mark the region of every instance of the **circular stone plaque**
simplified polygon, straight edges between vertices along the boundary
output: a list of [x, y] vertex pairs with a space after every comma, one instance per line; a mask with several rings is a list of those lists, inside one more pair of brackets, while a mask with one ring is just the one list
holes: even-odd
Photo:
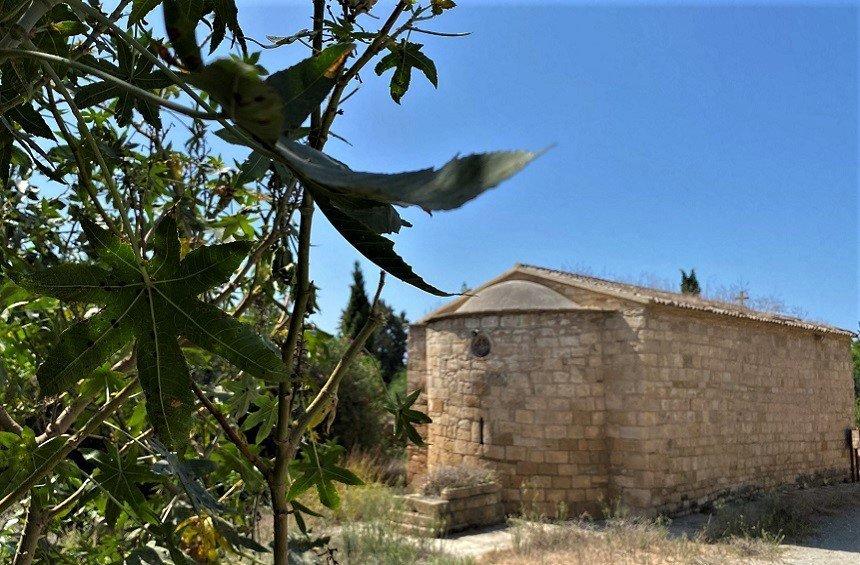
[[484, 334], [477, 334], [472, 339], [470, 347], [471, 353], [477, 357], [486, 357], [491, 352], [491, 344], [489, 338]]

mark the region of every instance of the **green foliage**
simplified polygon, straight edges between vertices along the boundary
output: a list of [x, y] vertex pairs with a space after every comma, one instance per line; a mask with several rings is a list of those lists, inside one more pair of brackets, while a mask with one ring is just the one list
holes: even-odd
[[10, 432], [0, 431], [0, 496], [4, 496], [11, 492], [27, 479], [46, 461], [57, 453], [63, 446], [66, 438], [59, 436], [48, 439], [40, 444], [36, 444], [36, 438], [32, 429], [25, 427], [20, 435]]
[[[349, 450], [360, 449], [368, 450], [386, 448], [390, 442], [386, 432], [387, 416], [383, 403], [385, 392], [378, 362], [370, 355], [362, 354], [347, 370], [337, 392], [337, 401], [333, 418], [328, 422], [322, 436], [333, 439]], [[336, 366], [348, 346], [343, 340], [338, 340], [319, 331], [305, 333], [313, 335], [313, 340], [308, 341], [308, 356], [309, 372], [320, 383]]]
[[243, 430], [250, 430], [256, 427], [257, 429], [254, 441], [255, 444], [259, 444], [268, 437], [270, 436], [277, 422], [278, 415], [277, 410], [277, 401], [272, 395], [262, 395], [253, 399], [253, 404], [258, 408], [246, 418], [242, 426]]
[[[381, 315], [386, 319], [385, 323], [366, 343], [365, 348], [379, 361], [383, 381], [389, 383], [396, 372], [403, 369], [407, 346], [408, 321], [403, 311], [398, 316], [386, 302], [380, 301], [379, 307]], [[354, 338], [370, 317], [371, 305], [365, 289], [365, 283], [363, 273], [358, 262], [355, 262], [352, 275], [353, 281], [350, 287], [350, 296], [346, 307], [341, 315], [340, 334], [345, 337]]]
[[681, 270], [681, 282], [680, 289], [683, 294], [698, 295], [702, 292], [695, 273], [695, 269], [691, 269], [689, 275], [683, 270]]
[[[350, 293], [347, 305], [341, 314], [340, 325], [340, 334], [351, 339], [356, 337], [361, 329], [367, 322], [370, 317], [371, 311], [371, 305], [365, 289], [365, 282], [363, 272], [357, 260], [354, 264], [352, 275], [353, 281], [350, 287]], [[373, 344], [373, 337], [367, 341], [366, 346], [368, 350], [372, 350]]]
[[292, 501], [311, 487], [316, 487], [320, 502], [328, 508], [335, 509], [340, 505], [340, 497], [333, 483], [338, 482], [348, 485], [362, 485], [363, 481], [352, 472], [338, 465], [344, 454], [344, 448], [334, 443], [317, 444], [311, 443], [301, 451], [300, 458], [293, 461], [290, 466], [292, 481], [287, 495], [288, 499]]
[[387, 303], [380, 301], [380, 307], [386, 318], [386, 322], [375, 337], [374, 348], [374, 354], [379, 361], [383, 380], [389, 384], [396, 374], [405, 368], [405, 356], [407, 351], [408, 321], [404, 311], [397, 315]]
[[[136, 109], [148, 123], [158, 128], [161, 124], [158, 106], [152, 101], [138, 96], [114, 82], [105, 80], [98, 80], [77, 89], [74, 102], [81, 108], [90, 107], [112, 99], [116, 99], [115, 119], [119, 125], [130, 125], [132, 121], [132, 110]], [[100, 60], [94, 62], [100, 69], [124, 81], [149, 91], [164, 88], [172, 84], [163, 72], [153, 70], [154, 65], [150, 60], [139, 57], [128, 45], [121, 41], [114, 44], [117, 54], [117, 66]], [[145, 45], [147, 37], [141, 43], [140, 49], [149, 48]]]
[[355, 44], [343, 43], [328, 47], [319, 54], [284, 70], [273, 73], [264, 81], [277, 92], [283, 100], [285, 133], [289, 135], [299, 129], [306, 120], [325, 98], [334, 86], [338, 75], [348, 57], [355, 48]]
[[[455, 6], [449, 1], [408, 5], [392, 19], [362, 20], [373, 3], [330, 3], [323, 20], [263, 47], [289, 49], [297, 64], [269, 75], [259, 53], [248, 53], [235, 0], [136, 0], [118, 7], [74, 0], [64, 4], [0, 2], [0, 40], [0, 114], [0, 244], [4, 274], [18, 283], [0, 280], [0, 393], [4, 414], [25, 426], [23, 433], [0, 433], [0, 495], [44, 512], [37, 559], [53, 563], [211, 562], [239, 550], [266, 551], [250, 538], [260, 513], [286, 502], [269, 492], [277, 460], [271, 445], [302, 445], [301, 457], [289, 466], [291, 496], [314, 493], [326, 507], [336, 507], [341, 497], [335, 485], [360, 483], [341, 461], [344, 451], [319, 436], [363, 447], [384, 447], [392, 416], [402, 442], [422, 419], [399, 394], [386, 401], [378, 361], [364, 353], [343, 374], [339, 398], [318, 396], [347, 346], [302, 324], [315, 307], [313, 295], [306, 311], [292, 311], [304, 294], [300, 275], [308, 268], [301, 251], [311, 244], [301, 228], [315, 206], [356, 249], [394, 276], [435, 294], [445, 294], [418, 277], [385, 236], [410, 226], [397, 207], [416, 205], [428, 211], [455, 209], [523, 168], [535, 155], [524, 151], [459, 157], [443, 167], [393, 175], [356, 172], [321, 151], [342, 103], [369, 64], [393, 73], [392, 92], [400, 101], [416, 68], [435, 84], [437, 69], [419, 44], [408, 42], [407, 29]], [[387, 377], [401, 370], [406, 321], [388, 306], [389, 320], [372, 350]], [[327, 406], [311, 429], [289, 430], [289, 442], [272, 437], [278, 416], [278, 398], [291, 398], [289, 427], [303, 420], [305, 408], [318, 399]], [[11, 560], [26, 518], [23, 506], [12, 506], [0, 534], [0, 560]], [[236, 164], [224, 162], [209, 144], [210, 125], [218, 123], [216, 135], [252, 150]], [[162, 7], [167, 38], [160, 37], [147, 20]], [[294, 499], [289, 506], [297, 523], [315, 511]], [[308, 537], [312, 549], [325, 556], [324, 539]], [[54, 465], [52, 458], [60, 449], [70, 457]], [[28, 493], [20, 485], [41, 478]], [[197, 29], [206, 30], [205, 42], [198, 44]], [[309, 41], [319, 47], [301, 56]]]
[[146, 265], [140, 265], [131, 247], [86, 218], [80, 219], [90, 244], [90, 251], [102, 265], [64, 264], [41, 271], [13, 275], [23, 288], [71, 302], [98, 303], [104, 308], [92, 317], [74, 325], [61, 335], [59, 344], [39, 368], [37, 376], [44, 393], [49, 395], [70, 389], [81, 376], [93, 372], [129, 341], [134, 338], [139, 380], [147, 399], [147, 411], [158, 434], [170, 445], [175, 446], [187, 439], [195, 401], [190, 389], [190, 376], [176, 337], [181, 334], [197, 345], [221, 356], [242, 369], [261, 378], [275, 380], [283, 378], [286, 372], [277, 353], [247, 327], [212, 306], [198, 300], [194, 296], [221, 282], [235, 269], [249, 249], [244, 242], [201, 247], [180, 260], [176, 224], [171, 214], [157, 225], [152, 237], [153, 257]]
[[145, 522], [157, 523], [158, 519], [147, 503], [144, 496], [139, 487], [146, 483], [153, 483], [158, 479], [151, 471], [137, 462], [132, 453], [121, 455], [115, 446], [109, 445], [106, 451], [91, 451], [87, 458], [94, 463], [97, 469], [93, 479], [104, 492], [108, 494], [108, 515], [111, 525], [115, 524], [119, 509], [119, 504], [125, 506]]
[[404, 39], [398, 43], [389, 46], [389, 53], [378, 62], [375, 68], [376, 75], [382, 75], [386, 70], [395, 69], [390, 84], [390, 93], [393, 100], [399, 104], [402, 97], [409, 88], [411, 80], [411, 72], [413, 68], [422, 72], [434, 87], [438, 87], [437, 71], [434, 62], [420, 51], [423, 45], [409, 42]]
[[425, 414], [412, 408], [421, 392], [420, 390], [415, 390], [404, 398], [394, 394], [386, 396], [385, 406], [387, 411], [393, 415], [395, 423], [394, 432], [394, 436], [399, 439], [405, 439], [419, 446], [426, 445], [414, 425], [428, 424], [433, 421]]

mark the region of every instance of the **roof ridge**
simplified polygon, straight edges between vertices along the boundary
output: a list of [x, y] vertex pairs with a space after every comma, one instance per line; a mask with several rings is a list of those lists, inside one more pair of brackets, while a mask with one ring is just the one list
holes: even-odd
[[626, 293], [641, 297], [656, 303], [682, 308], [704, 310], [719, 314], [765, 321], [820, 331], [827, 331], [857, 336], [855, 332], [827, 324], [781, 313], [754, 309], [744, 305], [706, 298], [696, 295], [692, 295], [618, 281], [584, 274], [521, 263], [517, 263], [516, 267], [544, 272], [578, 280], [596, 290], [603, 286], [607, 291], [612, 291], [622, 295]]
[[651, 287], [620, 281], [610, 279], [582, 273], [551, 268], [528, 264], [518, 264], [519, 266], [538, 270], [546, 271], [562, 275], [597, 281], [603, 283], [635, 289], [639, 289], [651, 292], [656, 292], [694, 298], [705, 301], [705, 299], [691, 295], [684, 295], [678, 292]]

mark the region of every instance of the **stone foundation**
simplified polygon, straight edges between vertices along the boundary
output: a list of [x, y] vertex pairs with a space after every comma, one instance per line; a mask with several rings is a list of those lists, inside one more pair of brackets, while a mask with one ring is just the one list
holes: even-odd
[[467, 487], [443, 489], [439, 497], [411, 494], [398, 497], [404, 504], [404, 510], [398, 515], [398, 522], [411, 532], [434, 536], [442, 536], [446, 534], [471, 528], [491, 525], [503, 522], [505, 517], [501, 500], [501, 487], [497, 482]]

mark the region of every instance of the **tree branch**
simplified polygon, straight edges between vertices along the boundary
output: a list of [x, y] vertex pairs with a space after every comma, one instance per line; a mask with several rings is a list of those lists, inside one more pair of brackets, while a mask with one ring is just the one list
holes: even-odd
[[[61, 435], [67, 432], [72, 425], [83, 412], [89, 404], [93, 401], [94, 397], [89, 397], [79, 396], [61, 412], [59, 416], [53, 421], [48, 424], [44, 433], [36, 437], [37, 444], [41, 444], [51, 437]], [[123, 372], [133, 365], [136, 358], [133, 352], [114, 364], [111, 368], [112, 371], [116, 371]]]
[[323, 113], [317, 137], [323, 145], [326, 140], [330, 129], [338, 110], [342, 94], [349, 83], [368, 62], [385, 47], [389, 39], [388, 34], [402, 14], [412, 3], [408, 0], [400, 0], [395, 8], [378, 32], [376, 37], [351, 67], [340, 77], [331, 94], [326, 109]]
[[350, 344], [346, 351], [317, 395], [300, 417], [290, 433], [290, 446], [296, 449], [311, 421], [323, 419], [325, 411], [330, 409], [332, 397], [336, 394], [339, 385], [348, 368], [361, 352], [368, 339], [384, 321], [384, 317], [379, 311], [378, 305], [386, 274], [381, 270], [379, 281], [372, 305], [371, 314], [359, 332]]
[[19, 19], [15, 27], [17, 27], [17, 37], [14, 36], [12, 31], [8, 32], [0, 41], [0, 48], [13, 48], [18, 46], [23, 39], [27, 37], [32, 29], [39, 20], [59, 2], [58, 0], [34, 0], [26, 12]]
[[191, 385], [193, 391], [209, 413], [214, 417], [228, 438], [239, 450], [246, 459], [260, 470], [264, 477], [269, 471], [270, 467], [268, 463], [257, 455], [252, 452], [247, 442], [241, 433], [233, 427], [224, 414], [218, 407], [214, 405], [196, 383], [192, 382]]
[[24, 530], [19, 540], [15, 555], [13, 559], [12, 565], [29, 565], [34, 561], [38, 543], [41, 538], [43, 531], [47, 521], [42, 508], [35, 497], [31, 496], [25, 520]]
[[22, 433], [23, 429], [8, 413], [2, 405], [0, 405], [0, 431], [12, 432], [18, 435]]
[[0, 49], [0, 55], [15, 55], [48, 61], [73, 67], [99, 77], [118, 86], [123, 89], [141, 98], [147, 99], [157, 104], [193, 118], [218, 120], [223, 115], [216, 112], [198, 111], [161, 97], [127, 82], [99, 69], [71, 59], [37, 51], [17, 49]]
[[0, 500], [0, 514], [23, 496], [40, 480], [48, 474], [58, 463], [66, 458], [84, 439], [90, 435], [128, 399], [137, 384], [136, 380], [129, 383], [122, 389], [108, 402], [100, 408], [80, 430], [68, 438], [63, 446], [51, 456], [26, 479], [11, 492]]

